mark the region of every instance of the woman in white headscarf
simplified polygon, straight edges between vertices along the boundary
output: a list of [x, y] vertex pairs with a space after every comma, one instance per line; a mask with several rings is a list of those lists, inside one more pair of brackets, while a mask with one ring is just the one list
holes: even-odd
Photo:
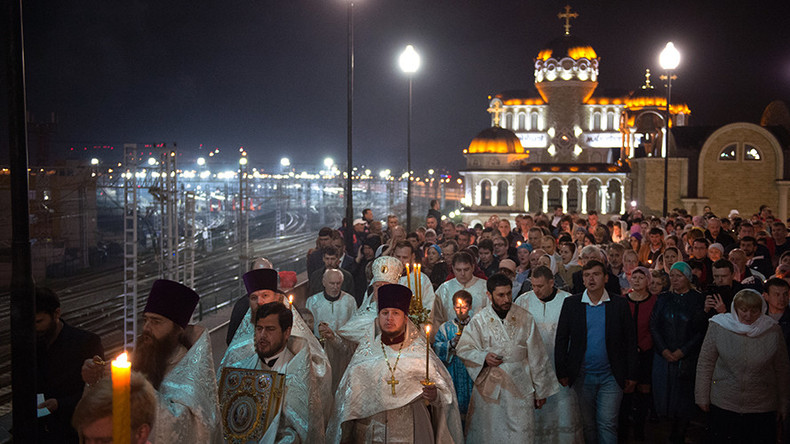
[[548, 267], [552, 272], [554, 276], [555, 284], [554, 282], [555, 287], [559, 289], [564, 291], [568, 291], [569, 289], [567, 284], [563, 277], [558, 272], [559, 266], [554, 256], [548, 254], [544, 254], [538, 259], [539, 264]]
[[787, 416], [790, 399], [790, 362], [781, 329], [773, 319], [766, 315], [766, 303], [758, 292], [751, 289], [743, 289], [736, 294], [732, 303], [731, 312], [719, 314], [711, 318], [698, 360], [695, 389], [695, 402], [704, 411], [710, 411], [710, 423], [711, 442], [724, 443], [776, 443], [777, 419], [781, 420]]

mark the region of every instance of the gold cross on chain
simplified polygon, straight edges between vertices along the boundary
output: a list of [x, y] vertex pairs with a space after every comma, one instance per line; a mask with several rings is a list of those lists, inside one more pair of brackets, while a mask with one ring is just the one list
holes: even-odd
[[391, 377], [388, 381], [385, 377], [385, 382], [389, 385], [391, 386], [392, 391], [392, 395], [395, 396], [396, 394], [395, 389], [395, 385], [399, 384], [399, 381], [394, 378], [394, 375], [391, 375]]

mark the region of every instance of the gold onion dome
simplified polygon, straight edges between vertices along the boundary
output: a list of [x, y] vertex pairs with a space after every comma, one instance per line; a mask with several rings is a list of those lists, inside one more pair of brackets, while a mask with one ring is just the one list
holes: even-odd
[[468, 148], [468, 153], [473, 154], [487, 153], [498, 154], [524, 154], [524, 149], [518, 138], [513, 131], [495, 126], [482, 131], [473, 139]]

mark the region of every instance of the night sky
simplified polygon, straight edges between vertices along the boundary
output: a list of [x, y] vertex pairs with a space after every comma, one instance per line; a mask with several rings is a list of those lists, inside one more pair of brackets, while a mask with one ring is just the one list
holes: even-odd
[[[55, 111], [59, 117], [59, 131], [53, 142], [53, 157], [69, 152], [69, 147], [116, 146], [116, 151], [92, 150], [84, 156], [118, 156], [123, 143], [178, 142], [183, 166], [218, 146], [221, 161], [233, 162], [241, 145], [249, 152], [251, 165], [272, 169], [282, 156], [289, 156], [297, 169], [314, 169], [327, 155], [344, 164], [346, 149], [346, 4], [345, 0], [215, 1], [25, 1], [25, 17], [28, 109], [40, 121]], [[397, 57], [407, 44], [413, 44], [424, 61], [414, 78], [413, 163], [415, 170], [444, 167], [452, 171], [463, 167], [462, 149], [490, 122], [486, 109], [488, 96], [504, 90], [526, 89], [534, 92], [533, 59], [544, 45], [564, 32], [558, 16], [566, 1], [505, 1], [359, 0], [355, 4], [355, 50], [354, 163], [372, 168], [405, 169], [408, 81], [398, 68]], [[718, 125], [736, 121], [759, 122], [763, 108], [774, 99], [790, 100], [790, 29], [786, 1], [747, 2], [677, 1], [578, 1], [570, 4], [581, 16], [572, 22], [571, 33], [588, 42], [601, 57], [598, 95], [607, 90], [630, 91], [643, 84], [645, 67], [658, 74], [658, 55], [667, 41], [673, 41], [682, 54], [672, 95], [690, 105], [692, 125]]]

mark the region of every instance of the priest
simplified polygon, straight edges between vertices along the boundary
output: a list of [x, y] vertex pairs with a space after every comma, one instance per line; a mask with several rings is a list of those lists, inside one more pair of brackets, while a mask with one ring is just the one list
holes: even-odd
[[338, 388], [334, 411], [327, 433], [327, 442], [352, 443], [418, 442], [455, 443], [463, 442], [460, 418], [453, 383], [444, 366], [428, 346], [424, 334], [407, 318], [412, 294], [407, 287], [395, 283], [379, 287], [377, 305], [378, 315], [373, 321], [378, 323], [382, 332], [373, 339], [360, 343]]
[[488, 297], [491, 303], [476, 314], [464, 330], [456, 349], [456, 355], [463, 360], [474, 383], [471, 401], [466, 418], [466, 438], [468, 442], [508, 442], [534, 436], [534, 408], [541, 408], [549, 397], [558, 391], [559, 384], [553, 372], [536, 324], [531, 315], [521, 307], [512, 304], [512, 281], [503, 274], [498, 273], [491, 276], [486, 283]]
[[324, 271], [323, 282], [324, 290], [308, 298], [305, 305], [313, 316], [314, 333], [322, 343], [332, 368], [332, 392], [334, 392], [353, 354], [354, 345], [334, 333], [352, 317], [356, 310], [356, 301], [353, 296], [341, 290], [344, 275], [337, 269], [328, 269]]
[[[289, 366], [286, 376], [293, 374], [289, 381], [289, 389], [285, 395], [276, 442], [289, 442], [290, 437], [297, 436], [303, 442], [324, 442], [326, 424], [331, 412], [332, 402], [331, 380], [332, 374], [328, 358], [317, 339], [296, 312], [293, 306], [288, 311], [292, 312], [292, 326], [289, 332], [294, 353], [293, 360], [304, 364]], [[250, 308], [246, 314], [223, 358], [218, 373], [221, 377], [222, 367], [252, 368], [247, 363], [256, 360], [254, 315], [263, 304], [275, 302], [285, 306], [290, 305], [285, 296], [278, 288], [278, 273], [272, 269], [254, 269], [244, 274], [243, 279], [250, 302]]]
[[[221, 431], [217, 389], [211, 346], [207, 329], [198, 325], [189, 325], [189, 321], [199, 300], [198, 294], [193, 290], [177, 282], [166, 280], [156, 280], [151, 290], [143, 313], [144, 325], [131, 359], [132, 369], [145, 375], [156, 391], [157, 405], [156, 420], [149, 439], [154, 443], [193, 442], [209, 443], [221, 439]], [[110, 373], [90, 359], [83, 364], [83, 378], [87, 384], [96, 383], [102, 376]]]

